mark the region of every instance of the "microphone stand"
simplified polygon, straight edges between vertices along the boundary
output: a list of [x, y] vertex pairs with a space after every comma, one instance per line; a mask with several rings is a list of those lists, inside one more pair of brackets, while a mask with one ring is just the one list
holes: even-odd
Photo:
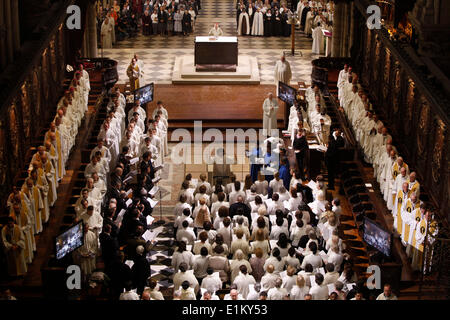
[[160, 206], [159, 205], [160, 209], [160, 215], [159, 220], [154, 223], [157, 225], [164, 225], [166, 222], [163, 220], [162, 215], [162, 195], [161, 188], [159, 188], [160, 202], [159, 200]]

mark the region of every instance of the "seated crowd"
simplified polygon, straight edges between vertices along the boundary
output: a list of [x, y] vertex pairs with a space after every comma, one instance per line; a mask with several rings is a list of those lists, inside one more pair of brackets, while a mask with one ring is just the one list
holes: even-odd
[[[279, 300], [288, 299], [295, 300], [312, 299], [317, 300], [362, 298], [363, 284], [359, 283], [350, 258], [338, 233], [339, 219], [341, 211], [339, 200], [335, 199], [330, 203], [326, 200], [323, 179], [320, 175], [314, 183], [315, 191], [303, 185], [300, 179], [292, 177], [287, 191], [277, 174], [269, 183], [262, 178], [247, 186], [233, 177], [234, 182], [226, 184], [219, 177], [213, 187], [206, 179], [206, 175], [202, 174], [197, 182], [189, 173], [182, 185], [178, 202], [174, 210], [176, 218], [174, 226], [177, 245], [172, 258], [172, 266], [175, 272], [173, 279], [175, 299], [190, 300], [219, 300], [217, 293], [222, 289], [230, 289], [230, 293], [225, 295], [224, 300], [255, 300], [262, 299]], [[245, 182], [252, 180], [249, 174]]]

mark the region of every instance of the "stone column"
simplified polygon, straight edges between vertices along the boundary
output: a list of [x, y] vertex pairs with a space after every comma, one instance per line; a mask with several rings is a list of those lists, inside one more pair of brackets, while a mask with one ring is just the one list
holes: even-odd
[[344, 3], [340, 1], [336, 1], [335, 4], [334, 8], [333, 25], [332, 44], [331, 57], [338, 57], [341, 55], [340, 50], [342, 39], [342, 35], [344, 8]]
[[12, 28], [13, 44], [13, 48], [15, 52], [19, 51], [21, 45], [20, 44], [20, 31], [19, 14], [18, 1], [12, 0], [11, 5], [11, 10]]
[[6, 47], [8, 62], [12, 62], [13, 60], [13, 37], [12, 30], [11, 9], [11, 0], [3, 0], [5, 1], [4, 10], [4, 14], [6, 29]]
[[98, 53], [97, 46], [97, 24], [95, 4], [90, 2], [89, 1], [87, 7], [86, 28], [85, 33], [87, 36], [87, 40], [89, 43], [88, 47], [89, 47], [88, 57], [93, 58], [97, 57]]
[[5, 0], [0, 0], [0, 70], [3, 70], [6, 66], [7, 62], [6, 37], [6, 33], [5, 14], [4, 16], [5, 8]]
[[347, 57], [350, 57], [351, 55], [351, 49], [354, 44], [355, 32], [355, 18], [356, 20], [355, 11], [356, 9], [354, 4], [353, 1], [350, 5], [350, 21], [349, 38], [347, 52]]

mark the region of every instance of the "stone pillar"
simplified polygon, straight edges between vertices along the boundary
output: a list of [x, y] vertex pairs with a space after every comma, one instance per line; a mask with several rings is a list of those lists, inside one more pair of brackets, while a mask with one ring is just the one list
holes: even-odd
[[342, 39], [342, 35], [344, 8], [344, 3], [340, 1], [336, 1], [335, 4], [334, 8], [333, 25], [332, 44], [331, 57], [338, 57], [341, 55], [340, 50]]
[[350, 5], [350, 21], [349, 38], [347, 50], [347, 57], [350, 57], [351, 55], [351, 49], [354, 44], [355, 32], [355, 18], [356, 20], [355, 11], [356, 9], [354, 4], [353, 1]]
[[11, 9], [11, 0], [4, 0], [5, 2], [4, 10], [4, 14], [6, 29], [6, 47], [8, 62], [12, 62], [13, 60], [13, 35], [12, 30]]
[[89, 1], [87, 7], [86, 28], [85, 33], [87, 36], [87, 40], [89, 43], [88, 47], [89, 47], [88, 57], [93, 58], [97, 57], [98, 53], [97, 46], [97, 24], [95, 4], [90, 2]]
[[343, 5], [342, 21], [341, 37], [340, 50], [340, 54], [341, 58], [346, 56], [346, 51], [348, 40], [348, 33], [347, 35], [348, 27], [348, 3], [344, 2]]
[[18, 1], [12, 0], [11, 5], [11, 12], [12, 26], [13, 46], [14, 51], [16, 52], [20, 50], [20, 31], [19, 14]]
[[0, 0], [0, 70], [2, 70], [6, 67], [8, 59], [7, 60], [6, 39], [6, 31], [5, 14], [4, 16], [5, 8], [5, 0]]

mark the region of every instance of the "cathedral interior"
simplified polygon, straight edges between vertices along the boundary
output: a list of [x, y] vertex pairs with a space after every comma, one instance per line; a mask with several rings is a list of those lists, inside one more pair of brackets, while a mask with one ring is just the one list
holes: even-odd
[[[346, 142], [339, 152], [341, 169], [336, 179], [336, 190], [328, 190], [325, 195], [328, 200], [340, 199], [343, 210], [339, 232], [358, 276], [364, 279], [370, 275], [366, 269], [375, 263], [381, 267], [381, 282], [390, 284], [398, 297], [405, 300], [430, 299], [448, 299], [450, 291], [450, 53], [450, 0], [333, 0], [333, 31], [328, 55], [311, 53], [311, 40], [296, 27], [295, 34], [283, 39], [238, 37], [240, 53], [257, 56], [260, 70], [259, 84], [172, 83], [172, 70], [177, 54], [193, 53], [194, 36], [144, 39], [139, 35], [134, 39], [117, 42], [112, 48], [102, 48], [101, 21], [98, 16], [98, 6], [107, 1], [83, 0], [0, 0], [0, 228], [7, 228], [9, 217], [15, 214], [10, 195], [27, 186], [34, 157], [46, 142], [62, 99], [70, 88], [78, 66], [82, 64], [89, 75], [90, 89], [86, 100], [87, 106], [74, 136], [63, 143], [73, 145], [67, 156], [57, 188], [40, 233], [33, 235], [34, 257], [27, 264], [27, 272], [18, 276], [9, 276], [7, 248], [0, 242], [0, 294], [8, 289], [19, 299], [110, 299], [90, 287], [74, 290], [66, 289], [67, 267], [74, 261], [56, 258], [57, 237], [74, 226], [75, 206], [86, 183], [85, 170], [91, 160], [91, 152], [97, 145], [97, 138], [108, 115], [110, 88], [115, 85], [128, 98], [131, 90], [126, 71], [133, 52], [139, 52], [146, 66], [145, 80], [154, 83], [155, 100], [145, 105], [148, 116], [152, 114], [158, 100], [162, 100], [169, 111], [167, 138], [178, 128], [194, 134], [193, 120], [203, 120], [203, 130], [215, 128], [224, 133], [227, 128], [257, 129], [262, 126], [261, 106], [266, 92], [275, 91], [272, 68], [280, 53], [285, 52], [295, 75], [290, 85], [297, 90], [299, 106], [306, 105], [308, 89], [312, 84], [319, 88], [330, 119], [342, 129]], [[434, 223], [425, 223], [425, 240], [420, 249], [420, 266], [416, 268], [400, 237], [393, 228], [396, 213], [386, 205], [371, 164], [367, 160], [338, 97], [339, 73], [347, 64], [357, 76], [358, 87], [366, 93], [374, 112], [392, 137], [392, 143], [420, 184], [419, 203], [425, 203]], [[152, 216], [162, 223], [151, 227], [161, 227], [160, 242], [149, 254], [152, 278], [158, 283], [165, 299], [173, 299], [172, 272], [168, 270], [175, 245], [173, 237], [174, 211], [182, 182], [189, 172], [195, 178], [205, 172], [212, 186], [215, 178], [212, 166], [204, 163], [177, 165], [166, 160], [158, 185], [161, 191]], [[224, 29], [236, 35], [235, 9], [231, 0], [203, 0], [194, 35], [206, 34], [216, 20], [220, 22]], [[389, 257], [382, 257], [364, 237], [362, 226], [367, 217], [392, 236]], [[320, 174], [328, 178], [322, 152], [310, 152], [307, 173], [310, 180]], [[280, 101], [280, 110], [275, 121], [280, 133], [288, 128], [289, 106]], [[366, 9], [371, 5], [377, 5], [381, 14], [381, 28], [369, 28], [370, 13]], [[68, 29], [70, 14], [66, 8], [74, 4], [80, 9], [80, 28]], [[251, 169], [247, 158], [243, 164], [231, 166], [236, 179], [243, 181]], [[291, 147], [285, 155], [294, 166], [296, 157]], [[231, 291], [226, 286], [216, 293], [221, 298]], [[100, 256], [94, 268], [103, 271], [104, 263]], [[125, 115], [134, 105], [127, 102]], [[285, 145], [290, 145], [289, 137], [284, 137]], [[174, 143], [168, 143], [171, 151]]]

